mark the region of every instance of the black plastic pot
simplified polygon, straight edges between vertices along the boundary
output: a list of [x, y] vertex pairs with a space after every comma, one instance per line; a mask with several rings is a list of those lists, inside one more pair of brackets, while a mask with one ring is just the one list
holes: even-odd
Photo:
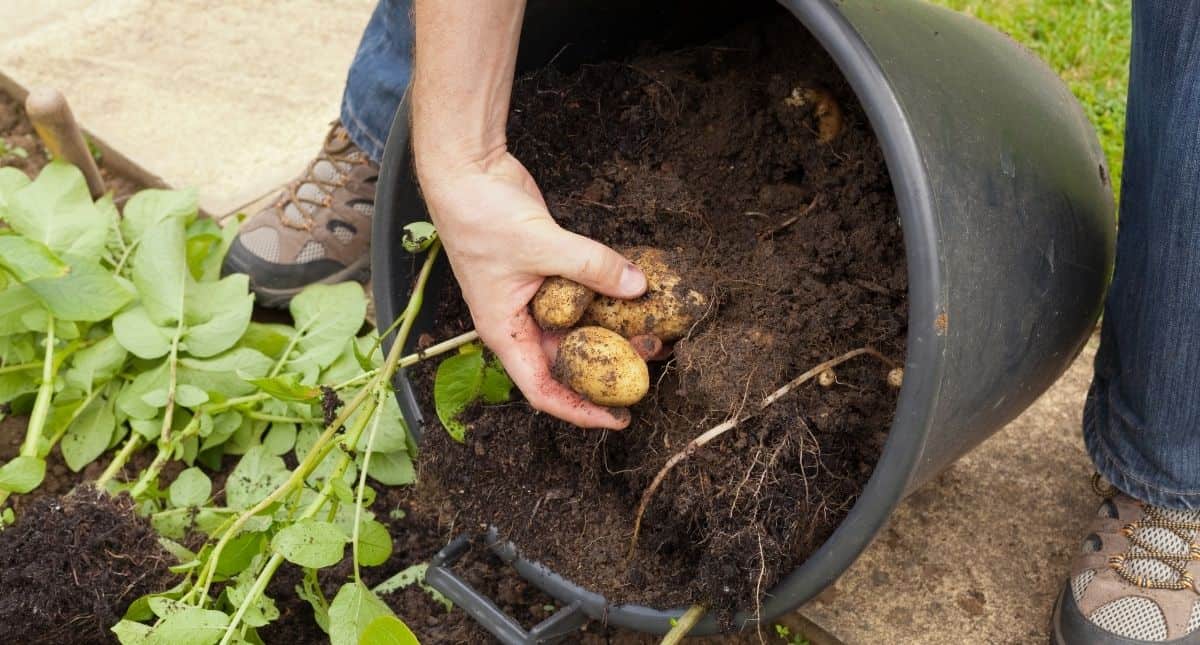
[[[906, 247], [910, 292], [906, 374], [891, 431], [878, 465], [857, 503], [825, 544], [767, 594], [760, 618], [767, 622], [807, 601], [836, 579], [866, 547], [901, 499], [1018, 415], [1067, 368], [1093, 330], [1113, 262], [1115, 231], [1114, 208], [1104, 158], [1091, 125], [1067, 88], [1044, 63], [1006, 36], [973, 19], [917, 0], [780, 0], [830, 54], [857, 94], [881, 145], [895, 189]], [[544, 8], [533, 2], [527, 14], [520, 67], [530, 70], [553, 58], [558, 66], [624, 53], [638, 39], [653, 35], [673, 44], [698, 42], [733, 25], [731, 12], [746, 12], [745, 3], [687, 3], [679, 10], [667, 3], [599, 2], [551, 2]], [[508, 643], [544, 641], [590, 617], [637, 630], [662, 633], [683, 610], [609, 605], [604, 599], [519, 556], [519, 548], [491, 537], [490, 543], [523, 576], [568, 607], [530, 635], [455, 578], [448, 566], [466, 544], [460, 540], [439, 554], [427, 578]], [[416, 265], [398, 246], [401, 226], [427, 217], [411, 173], [407, 106], [402, 106], [391, 131], [379, 186], [372, 257], [379, 323], [386, 327], [404, 306]], [[426, 427], [406, 381], [398, 382], [400, 403], [413, 430]], [[693, 633], [713, 633], [717, 626], [708, 618]], [[739, 625], [753, 624], [748, 614], [740, 614]]]

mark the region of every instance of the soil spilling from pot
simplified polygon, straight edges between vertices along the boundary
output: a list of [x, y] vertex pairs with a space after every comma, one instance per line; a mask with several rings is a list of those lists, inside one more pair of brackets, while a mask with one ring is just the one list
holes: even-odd
[[110, 627], [118, 622], [130, 603], [144, 594], [169, 588], [173, 577], [167, 568], [175, 562], [158, 544], [158, 536], [145, 520], [136, 516], [129, 496], [112, 497], [86, 485], [63, 497], [43, 496], [26, 504], [14, 525], [0, 532], [0, 619], [8, 643], [116, 643]]
[[[667, 477], [646, 512], [634, 557], [626, 559], [638, 500], [664, 463], [701, 432], [745, 410], [813, 365], [867, 345], [902, 364], [907, 322], [907, 288], [904, 251], [894, 198], [882, 154], [854, 94], [819, 45], [791, 18], [751, 22], [707, 46], [581, 67], [566, 74], [550, 67], [516, 82], [508, 133], [510, 148], [534, 175], [554, 216], [563, 227], [619, 248], [642, 244], [679, 251], [691, 280], [709, 286], [713, 305], [667, 363], [651, 364], [652, 392], [632, 410], [634, 422], [625, 432], [583, 431], [534, 411], [523, 401], [468, 410], [468, 441], [458, 445], [435, 425], [424, 439], [419, 487], [427, 495], [448, 501], [444, 522], [463, 532], [494, 524], [529, 557], [615, 602], [667, 607], [704, 603], [727, 622], [735, 608], [754, 608], [762, 594], [821, 545], [853, 505], [878, 459], [894, 411], [896, 392], [886, 384], [887, 365], [867, 355], [840, 366], [830, 388], [808, 383], [680, 463]], [[470, 318], [454, 286], [442, 301], [435, 336], [443, 339], [470, 327]], [[841, 114], [841, 129], [826, 143], [816, 100], [823, 90], [835, 99]], [[433, 365], [413, 370], [431, 420]]]

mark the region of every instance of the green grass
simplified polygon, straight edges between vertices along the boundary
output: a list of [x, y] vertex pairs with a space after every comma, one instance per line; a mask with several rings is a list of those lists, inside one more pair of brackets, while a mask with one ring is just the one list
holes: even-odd
[[1031, 49], [1057, 71], [1083, 105], [1099, 136], [1108, 160], [1115, 191], [1119, 193], [1122, 163], [1125, 105], [1128, 76], [1131, 17], [1129, 0], [932, 0], [937, 3], [974, 16], [1005, 32]]

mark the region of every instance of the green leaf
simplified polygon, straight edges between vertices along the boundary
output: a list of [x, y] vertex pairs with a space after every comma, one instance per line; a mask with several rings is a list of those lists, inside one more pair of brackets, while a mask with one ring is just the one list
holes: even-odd
[[319, 399], [321, 395], [321, 389], [301, 384], [298, 377], [294, 374], [283, 374], [275, 377], [251, 378], [245, 379], [266, 393], [276, 398], [287, 401], [311, 402]]
[[401, 242], [404, 249], [410, 253], [418, 253], [427, 249], [437, 238], [437, 232], [432, 223], [421, 221], [406, 224], [403, 228], [403, 234]]
[[109, 446], [116, 427], [116, 420], [109, 402], [96, 397], [88, 406], [70, 425], [61, 442], [61, 449], [65, 462], [73, 472], [77, 472], [100, 456]]
[[211, 498], [212, 484], [207, 475], [198, 468], [193, 467], [184, 470], [180, 473], [168, 488], [168, 497], [171, 505], [178, 508], [203, 506]]
[[509, 401], [511, 397], [511, 391], [514, 385], [504, 369], [497, 359], [492, 359], [484, 368], [480, 391], [483, 401], [488, 404], [496, 404]]
[[273, 423], [262, 442], [265, 450], [272, 454], [282, 456], [291, 451], [295, 444], [297, 435], [297, 428], [295, 423]]
[[482, 351], [476, 347], [469, 351], [464, 351], [441, 362], [436, 371], [434, 386], [435, 409], [442, 424], [452, 438], [461, 443], [465, 440], [466, 426], [456, 417], [479, 397], [484, 377], [484, 359]]
[[73, 356], [64, 377], [67, 384], [76, 387], [82, 391], [89, 392], [97, 386], [109, 380], [118, 373], [125, 362], [128, 354], [125, 348], [120, 344], [115, 336], [106, 336], [93, 344], [76, 352]]
[[178, 384], [176, 389], [175, 400], [178, 405], [188, 408], [194, 408], [207, 402], [209, 399], [207, 392], [195, 386], [186, 384]]
[[[249, 604], [242, 618], [243, 622], [252, 627], [262, 627], [279, 618], [280, 613], [274, 601], [261, 592], [255, 599], [253, 603]], [[237, 608], [245, 604], [249, 589], [245, 583], [227, 587], [228, 599], [233, 608]]]
[[419, 641], [407, 625], [394, 616], [381, 616], [371, 621], [360, 637], [357, 645], [420, 645]]
[[35, 181], [11, 194], [7, 204], [7, 220], [15, 231], [28, 238], [44, 244], [61, 257], [69, 255], [94, 259], [99, 258], [104, 250], [108, 233], [109, 221], [93, 202], [82, 174], [78, 169], [63, 162], [55, 161], [45, 166]]
[[153, 419], [159, 414], [159, 408], [145, 403], [144, 398], [149, 393], [160, 390], [165, 393], [168, 383], [168, 366], [164, 360], [156, 366], [137, 375], [133, 381], [121, 389], [117, 397], [117, 408], [127, 416], [136, 419], [146, 420]]
[[32, 290], [22, 284], [14, 284], [5, 289], [0, 291], [0, 336], [6, 336], [31, 331], [42, 331], [47, 327], [44, 323], [35, 327], [25, 323], [25, 316], [34, 312], [44, 311], [42, 302]]
[[303, 567], [318, 568], [330, 567], [342, 560], [347, 537], [331, 523], [308, 518], [304, 518], [286, 527], [277, 533], [272, 540], [271, 545], [272, 550], [291, 562]]
[[368, 475], [380, 483], [389, 486], [407, 485], [413, 483], [417, 477], [410, 456], [405, 450], [386, 453], [380, 453], [372, 452], [368, 470]]
[[375, 520], [368, 519], [361, 522], [359, 526], [358, 545], [358, 563], [363, 566], [378, 566], [387, 561], [393, 551], [393, 541], [386, 527], [381, 523]]
[[148, 645], [211, 645], [219, 641], [230, 621], [229, 615], [219, 611], [202, 609], [198, 607], [188, 606], [166, 616], [159, 624], [152, 629], [146, 641]]
[[336, 285], [315, 284], [306, 288], [291, 301], [289, 308], [294, 320], [299, 338], [296, 344], [298, 354], [288, 358], [289, 371], [304, 371], [306, 366], [326, 367], [336, 359], [364, 323], [366, 308], [366, 300], [361, 286], [353, 281]]
[[[252, 349], [274, 359], [279, 359], [295, 331], [291, 326], [280, 324], [271, 324], [251, 322], [242, 337], [241, 346]], [[0, 313], [4, 312], [0, 308]]]
[[123, 619], [110, 629], [117, 637], [119, 642], [123, 645], [144, 645], [147, 641], [152, 628], [148, 625], [133, 621]]
[[393, 616], [391, 610], [373, 593], [359, 582], [350, 582], [340, 588], [329, 609], [330, 627], [329, 632], [331, 645], [357, 645], [363, 633], [374, 620], [382, 616]]
[[202, 288], [192, 283], [185, 299], [185, 312], [187, 325], [182, 340], [183, 345], [190, 354], [197, 357], [209, 357], [228, 350], [236, 344], [245, 332], [249, 324], [253, 310], [253, 297], [249, 290], [248, 277], [242, 274], [234, 274], [216, 282], [203, 284]]
[[170, 221], [184, 223], [197, 216], [197, 198], [195, 190], [173, 190], [147, 189], [139, 192], [129, 199], [124, 208], [123, 218], [120, 225], [124, 237], [129, 244], [139, 242], [148, 230], [161, 223]]
[[46, 462], [40, 458], [29, 456], [18, 456], [0, 467], [0, 490], [21, 494], [27, 493], [37, 488], [45, 477]]
[[[408, 436], [407, 429], [395, 397], [387, 397], [380, 408], [375, 412], [379, 417], [378, 427], [374, 431], [375, 437], [371, 440], [370, 431], [372, 426], [368, 426], [368, 431], [362, 434], [355, 449], [361, 452], [365, 451], [370, 441], [372, 449], [372, 455], [384, 453], [407, 450], [408, 442]], [[357, 418], [356, 414], [351, 418]]]
[[184, 234], [182, 222], [175, 220], [165, 220], [146, 228], [140, 245], [132, 258], [132, 280], [150, 319], [157, 325], [173, 327], [183, 318], [185, 296], [189, 279], [184, 252]]
[[12, 274], [20, 282], [26, 282], [39, 278], [56, 278], [64, 276], [70, 269], [68, 265], [60, 260], [48, 247], [34, 240], [15, 235], [0, 235], [0, 267]]
[[179, 383], [195, 386], [210, 394], [226, 398], [247, 395], [256, 391], [256, 387], [245, 380], [243, 376], [254, 378], [265, 376], [270, 370], [274, 363], [270, 358], [255, 350], [244, 347], [238, 347], [213, 357], [202, 359], [187, 357], [181, 358], [177, 376]]
[[415, 583], [425, 590], [436, 601], [442, 604], [449, 613], [453, 608], [453, 602], [435, 589], [425, 584], [424, 580], [428, 567], [428, 563], [419, 563], [410, 566], [396, 574], [374, 587], [374, 591], [378, 594], [386, 594], [410, 586]]
[[64, 255], [63, 259], [70, 265], [70, 271], [62, 277], [52, 278], [40, 278], [29, 281], [27, 285], [56, 317], [63, 320], [93, 322], [108, 319], [134, 297], [125, 286], [95, 260], [78, 256]]
[[237, 509], [248, 509], [256, 504], [272, 492], [288, 478], [289, 472], [284, 462], [280, 457], [269, 454], [261, 445], [250, 448], [242, 458], [229, 476], [226, 486], [227, 506]]
[[[261, 553], [266, 543], [266, 535], [261, 532], [250, 532], [240, 534], [230, 540], [221, 553], [216, 568], [216, 573], [224, 579], [236, 575], [248, 567], [254, 558]], [[227, 516], [221, 515], [222, 520]]]
[[148, 312], [143, 306], [136, 306], [117, 315], [113, 321], [114, 335], [122, 347], [139, 358], [150, 359], [162, 357], [170, 351], [174, 328], [156, 324], [150, 317]]

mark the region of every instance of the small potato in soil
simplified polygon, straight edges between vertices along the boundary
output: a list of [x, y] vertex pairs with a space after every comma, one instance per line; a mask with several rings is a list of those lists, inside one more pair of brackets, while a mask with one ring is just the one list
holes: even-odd
[[639, 246], [624, 250], [623, 254], [646, 274], [648, 291], [641, 297], [631, 300], [621, 300], [598, 295], [588, 308], [583, 320], [584, 324], [593, 325], [612, 330], [627, 338], [644, 335], [655, 335], [665, 343], [683, 338], [704, 312], [709, 299], [683, 278], [679, 268], [681, 264], [678, 254], [655, 248]]
[[594, 299], [595, 292], [580, 284], [565, 278], [554, 276], [545, 279], [531, 301], [532, 314], [542, 330], [562, 330], [570, 328], [578, 322]]
[[640, 401], [649, 390], [649, 377], [648, 366], [627, 340], [615, 332], [599, 327], [581, 327], [570, 332], [563, 339], [559, 347], [553, 370], [555, 378], [594, 403], [605, 406], [618, 407], [628, 407]]

